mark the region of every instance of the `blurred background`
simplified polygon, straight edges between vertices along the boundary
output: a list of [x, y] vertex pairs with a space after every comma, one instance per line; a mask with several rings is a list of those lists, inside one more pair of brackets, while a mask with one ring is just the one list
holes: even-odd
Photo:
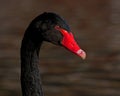
[[87, 53], [87, 59], [83, 61], [82, 59], [73, 54], [72, 54], [65, 49], [46, 42], [42, 46], [40, 54], [40, 69], [43, 87], [45, 96], [120, 96], [120, 0], [72, 0], [74, 1], [66, 0], [1, 0], [0, 3], [0, 63], [0, 96], [21, 96], [20, 79], [20, 56], [19, 52], [20, 52], [21, 41], [24, 33], [26, 29], [29, 24], [35, 17], [44, 12], [54, 12], [58, 14], [64, 18], [70, 26], [73, 33], [78, 42], [82, 49], [84, 49]]

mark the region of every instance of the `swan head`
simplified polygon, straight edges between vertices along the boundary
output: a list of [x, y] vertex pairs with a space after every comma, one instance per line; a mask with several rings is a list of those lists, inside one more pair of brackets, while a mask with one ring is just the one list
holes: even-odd
[[36, 37], [38, 41], [39, 39], [45, 41], [51, 42], [51, 43], [65, 47], [67, 49], [77, 55], [83, 59], [87, 58], [86, 57], [86, 55], [85, 51], [83, 51], [77, 43], [68, 25], [65, 20], [58, 15], [54, 13], [46, 13], [46, 12], [42, 14], [33, 20], [34, 27], [35, 29], [33, 30], [37, 30], [36, 33], [37, 33]]

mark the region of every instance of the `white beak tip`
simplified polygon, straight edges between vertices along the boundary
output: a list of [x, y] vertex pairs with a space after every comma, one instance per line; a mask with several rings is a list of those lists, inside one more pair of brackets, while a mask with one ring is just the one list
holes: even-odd
[[78, 56], [79, 56], [84, 60], [86, 57], [86, 52], [81, 49], [76, 52]]

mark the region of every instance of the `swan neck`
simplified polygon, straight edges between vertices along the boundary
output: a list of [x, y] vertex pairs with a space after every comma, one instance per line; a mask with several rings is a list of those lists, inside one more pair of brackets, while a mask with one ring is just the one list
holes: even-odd
[[33, 44], [35, 43], [29, 40], [23, 39], [21, 49], [21, 84], [22, 92], [22, 96], [43, 96], [42, 86], [41, 85], [40, 74], [38, 65], [39, 61], [39, 50], [42, 43], [42, 40], [40, 44]]

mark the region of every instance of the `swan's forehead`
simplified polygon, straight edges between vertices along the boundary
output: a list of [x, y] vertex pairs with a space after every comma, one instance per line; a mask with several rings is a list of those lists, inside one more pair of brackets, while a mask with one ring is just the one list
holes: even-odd
[[60, 31], [63, 36], [66, 34], [67, 34], [71, 33], [69, 32], [68, 31], [64, 29], [59, 26], [56, 25], [55, 28], [56, 30]]

